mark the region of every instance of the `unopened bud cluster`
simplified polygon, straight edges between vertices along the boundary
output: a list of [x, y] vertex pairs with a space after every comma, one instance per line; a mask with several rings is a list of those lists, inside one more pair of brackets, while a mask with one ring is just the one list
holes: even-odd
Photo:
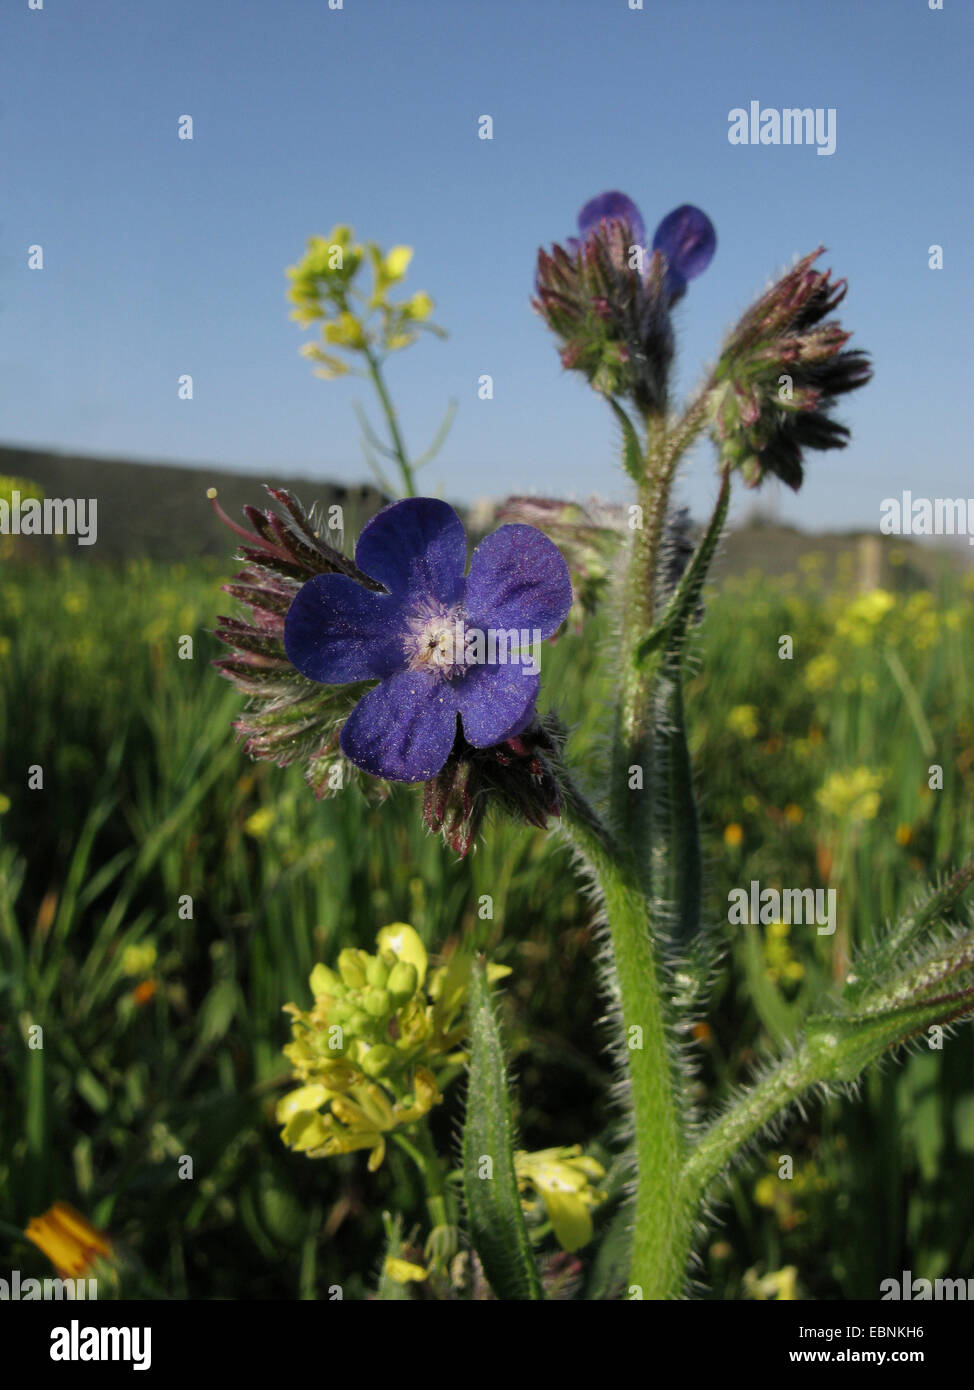
[[709, 398], [713, 433], [723, 462], [740, 471], [747, 485], [756, 487], [769, 472], [797, 491], [803, 479], [803, 450], [844, 448], [850, 431], [830, 417], [836, 398], [861, 387], [872, 377], [867, 354], [845, 348], [851, 336], [836, 319], [826, 319], [845, 297], [846, 281], [832, 282], [830, 272], [813, 269], [813, 263], [822, 252], [821, 248], [798, 262], [747, 310], [726, 342], [712, 380]]

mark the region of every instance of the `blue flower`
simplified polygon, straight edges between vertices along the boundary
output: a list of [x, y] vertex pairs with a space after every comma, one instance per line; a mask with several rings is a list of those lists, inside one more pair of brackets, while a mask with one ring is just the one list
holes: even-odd
[[341, 750], [350, 761], [373, 776], [404, 782], [428, 781], [440, 771], [455, 745], [458, 715], [466, 741], [476, 748], [489, 748], [523, 731], [533, 718], [539, 686], [535, 643], [551, 636], [566, 618], [573, 599], [568, 567], [556, 546], [537, 528], [521, 524], [504, 525], [478, 544], [465, 577], [466, 535], [460, 518], [447, 503], [431, 498], [411, 498], [387, 506], [365, 525], [356, 548], [356, 567], [386, 590], [379, 593], [340, 573], [317, 574], [300, 589], [286, 615], [284, 641], [289, 662], [307, 678], [330, 685], [374, 679], [379, 681], [355, 706], [341, 732]]
[[687, 281], [695, 278], [705, 271], [712, 260], [716, 247], [715, 229], [706, 214], [692, 205], [686, 204], [673, 210], [661, 221], [654, 234], [653, 249], [661, 251], [667, 261], [667, 282], [673, 299], [679, 298], [685, 291]]
[[[688, 281], [697, 277], [709, 266], [716, 248], [716, 234], [712, 223], [705, 213], [692, 205], [684, 204], [670, 212], [660, 223], [653, 236], [652, 249], [661, 251], [666, 261], [666, 283], [671, 303], [683, 296]], [[577, 216], [582, 242], [604, 224], [615, 221], [626, 223], [633, 235], [634, 244], [646, 246], [645, 227], [639, 209], [626, 195], [618, 191], [607, 191], [588, 201]], [[576, 239], [569, 239], [569, 247], [574, 250], [581, 243]]]

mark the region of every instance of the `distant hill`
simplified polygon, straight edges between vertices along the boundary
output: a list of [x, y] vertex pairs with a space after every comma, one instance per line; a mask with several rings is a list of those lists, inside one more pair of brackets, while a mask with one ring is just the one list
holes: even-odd
[[[98, 560], [121, 561], [142, 556], [162, 560], [183, 560], [200, 555], [229, 556], [234, 540], [215, 517], [205, 495], [215, 485], [221, 505], [231, 518], [240, 522], [244, 504], [265, 505], [264, 480], [291, 489], [305, 506], [341, 504], [345, 508], [346, 534], [352, 537], [385, 499], [373, 486], [345, 486], [325, 480], [235, 473], [211, 467], [129, 462], [0, 445], [0, 476], [17, 477], [39, 484], [47, 497], [98, 498], [98, 544], [82, 550], [69, 542], [71, 551]], [[716, 577], [756, 569], [772, 575], [800, 572], [814, 563], [827, 583], [836, 578], [866, 589], [881, 584], [900, 588], [935, 582], [940, 573], [965, 569], [974, 561], [974, 550], [944, 545], [922, 545], [908, 539], [881, 536], [876, 532], [806, 533], [771, 520], [755, 519], [724, 536], [714, 571]], [[50, 554], [55, 542], [43, 537], [23, 544], [40, 555]], [[477, 520], [487, 524], [491, 507], [481, 504], [474, 509]], [[816, 562], [805, 559], [814, 553], [821, 558]]]
[[[130, 462], [0, 446], [0, 476], [21, 478], [39, 484], [47, 498], [97, 498], [97, 544], [80, 552], [102, 560], [118, 561], [143, 556], [155, 559], [182, 560], [201, 555], [226, 556], [233, 547], [233, 538], [216, 518], [206, 496], [209, 487], [217, 487], [220, 504], [232, 519], [245, 525], [241, 512], [244, 504], [270, 505], [263, 487], [264, 481], [291, 489], [308, 509], [315, 501], [327, 506], [339, 503], [346, 509], [346, 527], [351, 536], [384, 501], [376, 489], [367, 486], [347, 487], [322, 480], [231, 473], [216, 468]], [[37, 538], [38, 548], [55, 544], [47, 538]]]

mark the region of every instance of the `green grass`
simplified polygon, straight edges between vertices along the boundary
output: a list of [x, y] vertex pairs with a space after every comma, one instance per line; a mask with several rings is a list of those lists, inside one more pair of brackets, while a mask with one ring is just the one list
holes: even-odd
[[[133, 1296], [317, 1298], [337, 1283], [352, 1298], [375, 1286], [385, 1208], [419, 1222], [424, 1207], [413, 1171], [395, 1148], [375, 1176], [358, 1156], [314, 1163], [280, 1145], [272, 1108], [287, 1078], [285, 1001], [306, 1002], [309, 969], [347, 944], [369, 947], [385, 922], [410, 920], [433, 950], [464, 934], [515, 970], [505, 985], [505, 1029], [519, 1080], [520, 1128], [529, 1147], [598, 1140], [609, 1118], [608, 1071], [593, 984], [591, 911], [561, 839], [500, 823], [462, 864], [421, 826], [418, 791], [399, 787], [384, 806], [370, 807], [356, 789], [317, 803], [297, 770], [250, 764], [230, 729], [240, 699], [209, 665], [219, 648], [207, 632], [228, 601], [218, 590], [233, 567], [134, 565], [120, 572], [71, 558], [51, 567], [9, 565], [0, 575], [0, 846], [0, 1199], [6, 1228], [22, 1226], [57, 1199], [68, 1200], [107, 1229], [126, 1254], [125, 1291]], [[968, 693], [974, 679], [974, 617], [969, 589], [905, 596], [888, 611], [817, 589], [814, 573], [789, 587], [756, 578], [728, 581], [709, 606], [688, 701], [708, 842], [708, 905], [726, 947], [708, 1029], [698, 1040], [700, 1099], [715, 1104], [834, 978], [836, 949], [863, 940], [932, 876], [974, 848], [974, 742]], [[797, 1264], [801, 1291], [815, 1297], [876, 1297], [883, 1276], [974, 1274], [974, 1071], [969, 1031], [867, 1080], [860, 1105], [836, 1101], [797, 1120], [734, 1181], [722, 1228], [703, 1247], [711, 1297], [743, 1297], [746, 1274]], [[576, 728], [575, 761], [584, 777], [614, 674], [590, 631], [564, 636], [545, 653], [546, 696]], [[728, 888], [756, 878], [765, 886], [836, 886], [841, 927], [833, 939], [796, 926], [786, 938], [726, 924]], [[882, 778], [874, 813], [858, 820], [816, 797], [831, 775], [862, 767]], [[801, 1182], [770, 1187], [759, 1180], [777, 1153], [792, 1153]], [[33, 1248], [11, 1238], [5, 1265], [43, 1275], [45, 1261]], [[455, 1153], [457, 1096], [436, 1114], [438, 1142]], [[944, 790], [927, 790], [929, 764], [944, 765]], [[25, 1046], [29, 1025], [43, 1026], [43, 1051]], [[778, 659], [780, 635], [793, 635], [794, 660]], [[180, 635], [193, 635], [194, 659], [178, 659]], [[28, 790], [28, 767], [41, 766], [44, 789]], [[181, 1155], [193, 1158], [193, 1178], [179, 1177]], [[483, 894], [494, 902], [490, 920], [477, 912]]]

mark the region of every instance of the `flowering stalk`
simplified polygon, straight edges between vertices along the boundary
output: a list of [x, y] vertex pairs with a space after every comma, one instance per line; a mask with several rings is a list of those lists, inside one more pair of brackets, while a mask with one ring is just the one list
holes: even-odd
[[[404, 279], [413, 254], [410, 247], [398, 245], [385, 252], [375, 243], [357, 244], [351, 227], [339, 223], [327, 237], [310, 237], [304, 257], [287, 271], [291, 285], [287, 296], [294, 305], [291, 316], [302, 326], [320, 325], [321, 343], [309, 342], [302, 347], [302, 353], [316, 363], [316, 374], [328, 380], [348, 374], [365, 375], [375, 389], [386, 424], [392, 447], [376, 437], [363, 413], [358, 411], [363, 430], [362, 450], [380, 486], [389, 496], [397, 493], [379, 463], [378, 454], [397, 464], [400, 476], [400, 496], [415, 496], [415, 471], [433, 457], [444, 442], [456, 408], [452, 402], [429, 449], [416, 463], [410, 462], [394, 405], [385, 382], [382, 365], [387, 355], [412, 345], [423, 330], [445, 338], [444, 330], [429, 320], [435, 304], [429, 294], [420, 290], [404, 300], [394, 300], [389, 293]], [[365, 290], [359, 273], [368, 265], [371, 270], [371, 287]], [[353, 365], [358, 359], [365, 363], [364, 370]]]

